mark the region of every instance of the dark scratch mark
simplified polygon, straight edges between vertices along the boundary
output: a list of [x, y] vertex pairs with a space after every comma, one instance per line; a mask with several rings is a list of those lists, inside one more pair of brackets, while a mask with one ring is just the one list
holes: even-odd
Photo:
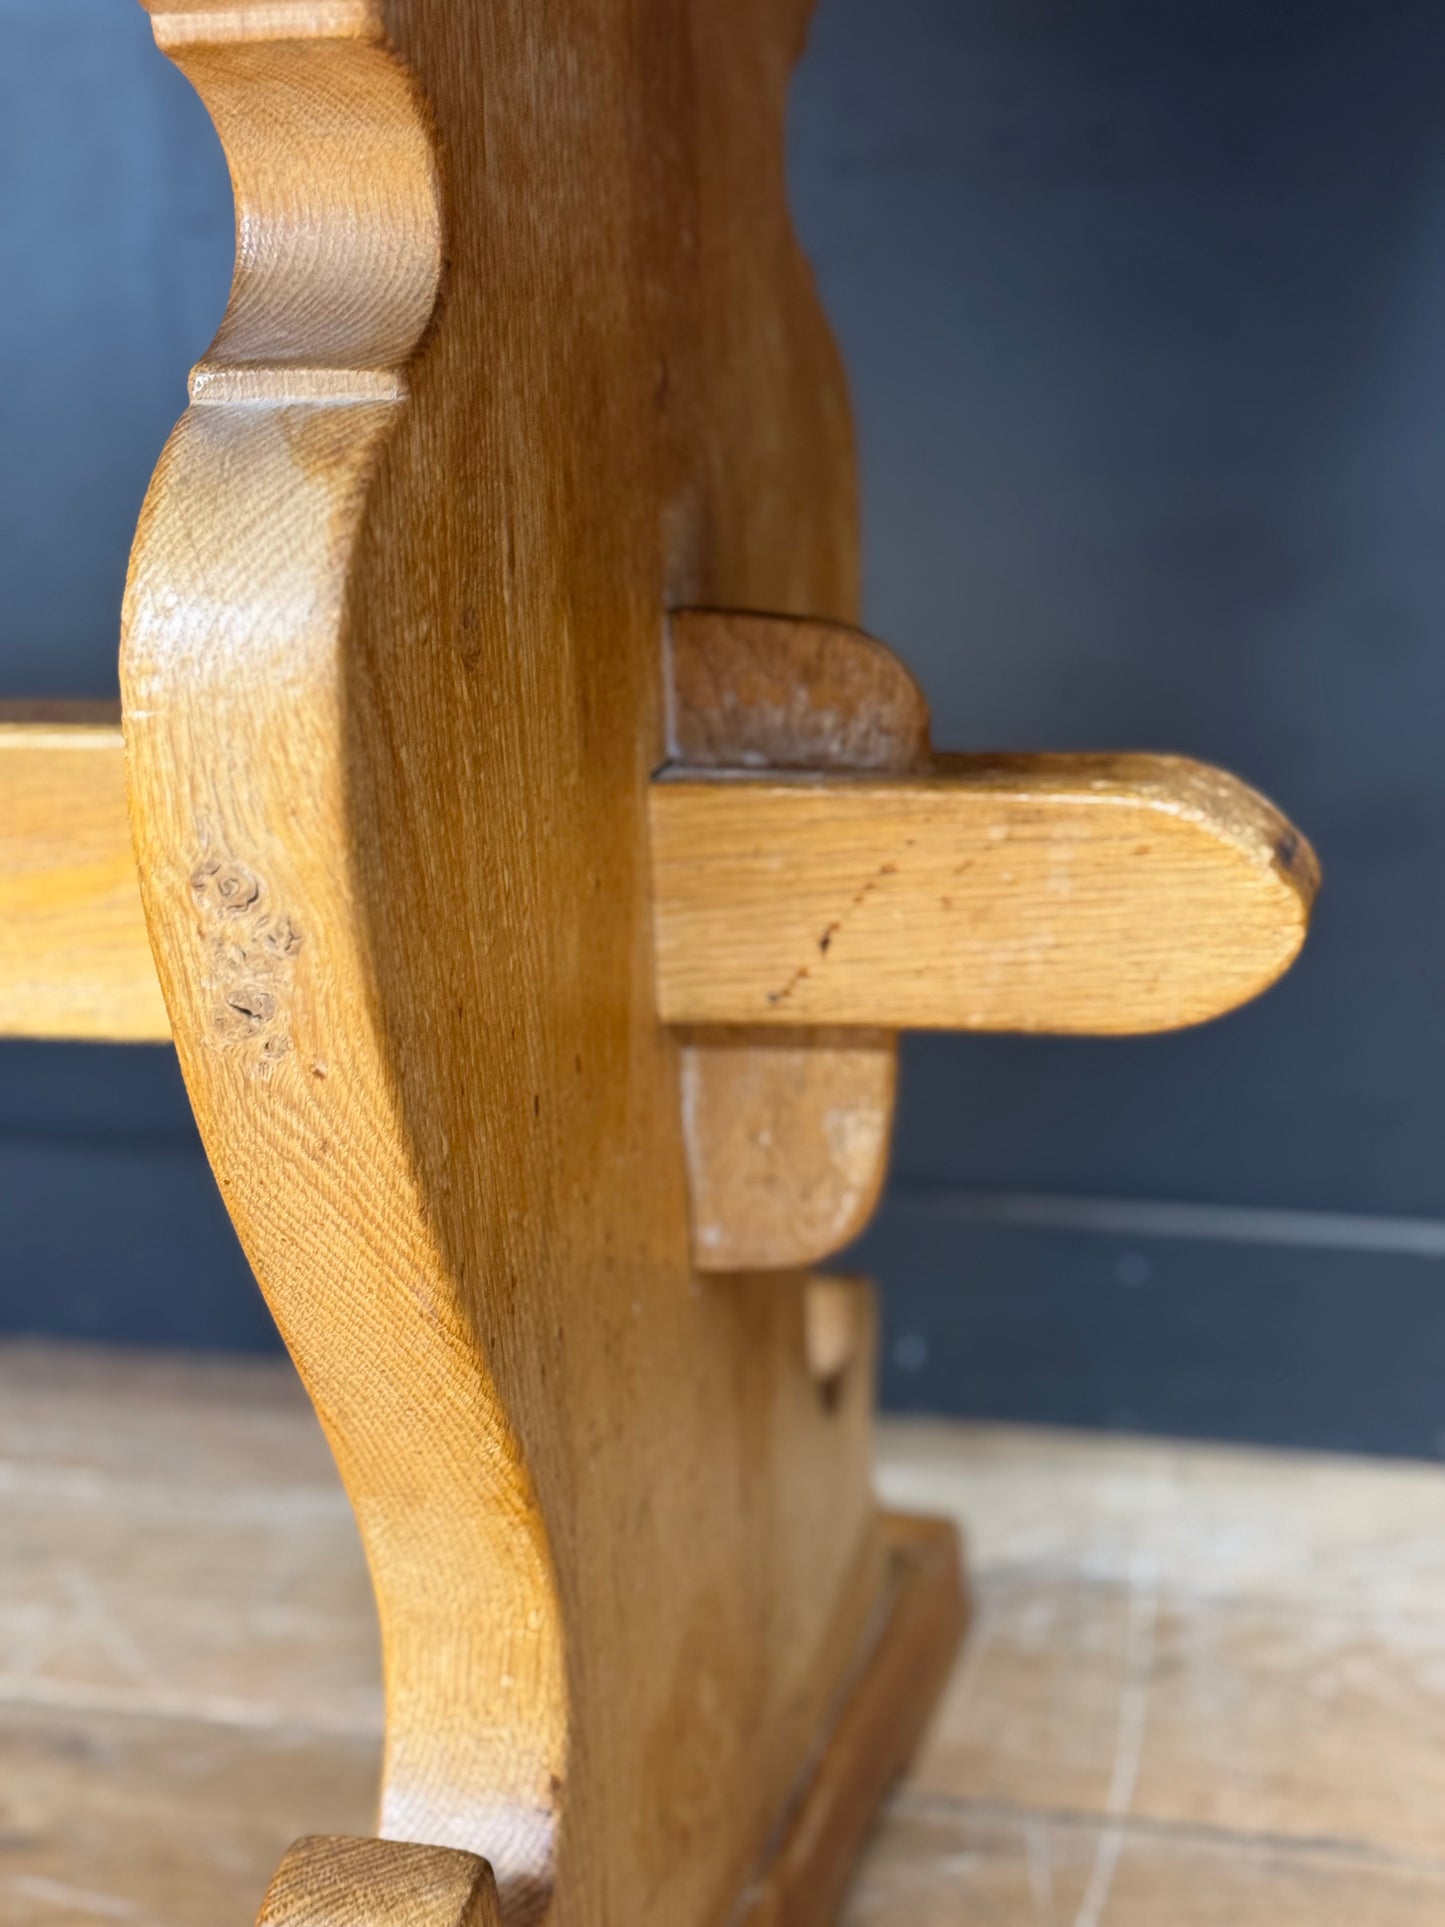
[[805, 980], [810, 974], [810, 967], [806, 965], [800, 967], [780, 990], [768, 993], [768, 1004], [775, 1006], [784, 1002], [801, 981]]
[[[883, 879], [897, 874], [897, 864], [890, 860], [882, 863], [871, 877], [867, 878], [853, 894], [850, 905], [850, 912], [860, 907]], [[769, 1005], [775, 1007], [785, 1002], [801, 982], [810, 975], [809, 965], [799, 967], [781, 988], [766, 995]], [[846, 915], [829, 923], [817, 941], [817, 948], [822, 955], [827, 955], [834, 937], [841, 929], [846, 919]]]

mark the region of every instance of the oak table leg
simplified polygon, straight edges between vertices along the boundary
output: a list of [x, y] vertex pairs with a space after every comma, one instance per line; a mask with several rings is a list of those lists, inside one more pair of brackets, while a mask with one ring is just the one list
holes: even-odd
[[[506, 1920], [700, 1927], [722, 1919], [766, 1868], [898, 1587], [869, 1482], [870, 1343], [824, 1395], [808, 1363], [802, 1274], [702, 1281], [692, 1268], [677, 1045], [655, 1012], [647, 784], [666, 754], [662, 612], [685, 603], [849, 619], [855, 614], [854, 482], [843, 381], [787, 218], [780, 167], [787, 83], [808, 13], [801, 3], [460, 0], [284, 0], [153, 13], [157, 37], [210, 107], [231, 161], [242, 241], [230, 308], [152, 483], [128, 579], [122, 678], [130, 799], [148, 925], [174, 1039], [210, 1159], [249, 1256], [320, 1413], [356, 1510], [379, 1598], [388, 1696], [381, 1835], [485, 1858]], [[957, 1634], [956, 1614], [917, 1661], [931, 1678]]]

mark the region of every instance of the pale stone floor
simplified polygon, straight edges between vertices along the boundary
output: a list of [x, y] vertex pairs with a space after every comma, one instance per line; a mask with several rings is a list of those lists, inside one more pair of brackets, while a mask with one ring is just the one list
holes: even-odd
[[[879, 1485], [894, 1506], [955, 1513], [966, 1525], [979, 1615], [932, 1735], [880, 1828], [846, 1914], [850, 1927], [1438, 1927], [1445, 1918], [1445, 1468], [980, 1426], [890, 1423], [881, 1431]], [[0, 1922], [65, 1927], [248, 1927], [268, 1875], [296, 1831], [369, 1831], [380, 1717], [372, 1608], [351, 1519], [310, 1412], [288, 1367], [0, 1346]]]

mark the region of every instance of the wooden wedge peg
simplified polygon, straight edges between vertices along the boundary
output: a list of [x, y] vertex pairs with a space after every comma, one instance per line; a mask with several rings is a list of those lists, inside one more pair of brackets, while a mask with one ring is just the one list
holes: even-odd
[[[733, 1027], [694, 1028], [682, 1038], [681, 1085], [695, 1264], [702, 1270], [727, 1272], [811, 1266], [861, 1232], [879, 1197], [886, 1169], [897, 1077], [897, 1040], [887, 1031]], [[669, 620], [666, 653], [669, 754], [675, 764], [692, 769], [912, 770], [928, 761], [928, 710], [923, 694], [902, 663], [882, 644], [846, 625], [720, 610], [676, 611]]]
[[1137, 756], [971, 758], [934, 755], [923, 694], [884, 644], [839, 624], [726, 610], [686, 610], [671, 617], [668, 658], [671, 763], [652, 787], [653, 886], [659, 1013], [680, 1028], [695, 1263], [704, 1270], [774, 1269], [820, 1261], [860, 1231], [882, 1187], [894, 1098], [897, 1028], [1110, 1032], [1169, 1029], [1216, 1015], [1264, 989], [1298, 952], [1319, 879], [1310, 847], [1271, 805], [1226, 773], [1177, 758]]

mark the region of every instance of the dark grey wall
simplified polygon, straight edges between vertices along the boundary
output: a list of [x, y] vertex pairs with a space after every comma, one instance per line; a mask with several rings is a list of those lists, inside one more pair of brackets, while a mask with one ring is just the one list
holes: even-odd
[[[1318, 841], [1328, 877], [1314, 937], [1296, 973], [1256, 1007], [1195, 1034], [1125, 1043], [922, 1038], [909, 1044], [894, 1190], [863, 1255], [891, 1284], [889, 1390], [894, 1399], [991, 1411], [1432, 1449], [1445, 1425], [1445, 1275], [1439, 1257], [1384, 1255], [1378, 1216], [1445, 1217], [1439, 1095], [1445, 1088], [1445, 797], [1437, 746], [1445, 706], [1445, 116], [1434, 79], [1445, 51], [1445, 8], [1428, 4], [1169, 0], [828, 0], [796, 104], [795, 195], [855, 381], [866, 493], [870, 624], [899, 643], [932, 693], [941, 739], [961, 745], [1133, 745], [1184, 750], [1236, 767], [1271, 792]], [[1368, 1217], [1367, 1224], [1254, 1220], [1238, 1243], [1171, 1237], [1085, 1228], [1102, 1214], [1059, 1198], [1206, 1202]], [[979, 1189], [1010, 1194], [992, 1208], [1015, 1225], [983, 1222]]]
[[[1434, 750], [1445, 699], [1445, 245], [1445, 7], [1402, 0], [891, 0], [824, 0], [793, 103], [793, 203], [852, 371], [864, 463], [869, 622], [916, 667], [950, 746], [1139, 746], [1185, 750], [1238, 768], [1273, 794], [1317, 840], [1328, 875], [1316, 932], [1297, 972], [1258, 1006], [1196, 1034], [1123, 1043], [918, 1038], [908, 1045], [895, 1185], [861, 1256], [887, 1284], [886, 1393], [900, 1404], [1435, 1452], [1445, 1434], [1445, 1202], [1437, 1095], [1445, 1085], [1445, 791]], [[0, 96], [2, 352], [23, 377], [0, 401], [0, 683], [11, 693], [112, 688], [115, 612], [130, 526], [149, 467], [224, 298], [230, 207], [214, 135], [126, 0], [18, 0]], [[9, 1255], [0, 1318], [11, 1324], [193, 1342], [264, 1343], [269, 1332], [206, 1178], [166, 1056], [12, 1045], [0, 1057], [0, 1201]]]
[[232, 211], [225, 167], [213, 129], [191, 90], [154, 46], [146, 17], [134, 0], [6, 0], [6, 57], [0, 65], [0, 348], [8, 372], [0, 400], [0, 684], [6, 695], [113, 694], [119, 600], [136, 512], [161, 443], [185, 401], [185, 372], [203, 350], [224, 306], [233, 249]]
[[[207, 344], [225, 301], [233, 246], [232, 209], [224, 164], [211, 124], [188, 86], [157, 50], [136, 0], [9, 0], [0, 90], [0, 360], [9, 372], [0, 395], [0, 695], [114, 695], [119, 600], [135, 515], [161, 443], [185, 402], [185, 373]], [[210, 1181], [170, 1051], [0, 1042], [0, 1329], [212, 1346], [274, 1346], [275, 1334]]]

